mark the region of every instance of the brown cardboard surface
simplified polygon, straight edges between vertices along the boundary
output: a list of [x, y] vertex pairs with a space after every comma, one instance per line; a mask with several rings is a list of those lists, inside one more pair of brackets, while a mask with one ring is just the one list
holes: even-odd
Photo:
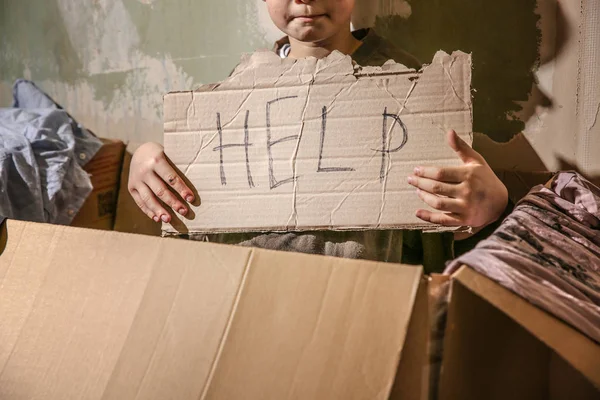
[[506, 187], [508, 191], [509, 199], [515, 204], [528, 194], [532, 188], [538, 185], [545, 185], [556, 173], [545, 171], [520, 171], [500, 170], [495, 172], [496, 174]]
[[120, 232], [142, 234], [156, 236], [161, 236], [161, 227], [142, 212], [136, 204], [128, 189], [128, 182], [131, 162], [133, 154], [140, 144], [134, 143], [128, 143], [124, 154], [123, 165], [121, 172], [116, 215], [114, 226], [114, 230]]
[[437, 399], [439, 396], [439, 385], [443, 356], [443, 344], [445, 335], [446, 321], [451, 283], [450, 276], [439, 274], [433, 274], [429, 277], [428, 286], [428, 327], [429, 337], [427, 351], [427, 359], [425, 364], [429, 376], [423, 381], [428, 385], [427, 394], [429, 399]]
[[[440, 399], [538, 399], [561, 398], [559, 394], [569, 387], [576, 387], [582, 398], [597, 398], [600, 393], [600, 346], [572, 328], [471, 269], [464, 267], [454, 275], [448, 316], [440, 390]], [[561, 375], [564, 379], [556, 381], [556, 375]]]
[[428, 399], [428, 393], [429, 365], [428, 358], [428, 347], [430, 339], [430, 331], [428, 323], [428, 308], [430, 304], [430, 293], [431, 287], [427, 277], [423, 277], [420, 284], [412, 314], [406, 341], [401, 357], [393, 387], [389, 399], [392, 400]]
[[112, 232], [10, 221], [3, 225], [0, 274], [0, 399], [168, 399], [235, 399], [302, 398], [386, 399], [391, 391], [422, 274], [422, 268], [260, 250]]
[[72, 222], [72, 226], [106, 230], [112, 230], [114, 224], [117, 206], [117, 201], [121, 171], [125, 146], [123, 142], [119, 140], [115, 140], [103, 139], [103, 145], [91, 161], [87, 163], [84, 169], [89, 174], [93, 189], [91, 193]]
[[457, 165], [461, 162], [446, 143], [446, 130], [453, 128], [470, 144], [472, 131], [471, 80], [471, 60], [469, 55], [459, 52], [449, 55], [439, 51], [430, 65], [418, 72], [392, 62], [381, 68], [361, 68], [353, 66], [350, 58], [335, 52], [325, 59], [283, 60], [270, 52], [259, 52], [245, 58], [227, 81], [191, 92], [169, 93], [164, 100], [164, 141], [166, 154], [194, 185], [200, 195], [201, 204], [193, 209], [194, 219], [176, 219], [176, 228], [166, 223], [162, 228], [168, 233], [282, 230], [400, 228], [442, 229], [420, 221], [413, 213], [423, 205], [406, 180], [417, 165]]

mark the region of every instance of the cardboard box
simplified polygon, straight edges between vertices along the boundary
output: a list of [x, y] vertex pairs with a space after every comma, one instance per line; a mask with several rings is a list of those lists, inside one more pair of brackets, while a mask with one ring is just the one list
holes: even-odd
[[112, 230], [114, 224], [117, 207], [117, 202], [121, 172], [125, 147], [124, 143], [119, 140], [102, 139], [104, 144], [97, 153], [92, 160], [89, 161], [84, 168], [86, 172], [90, 175], [93, 190], [71, 223], [72, 226], [106, 230]]
[[522, 299], [513, 293], [467, 267], [463, 267], [453, 277], [444, 348], [440, 390], [440, 399], [514, 399], [600, 399], [600, 345], [566, 324]]
[[0, 264], [0, 396], [3, 400], [22, 399], [261, 399], [387, 399], [393, 386], [398, 399], [425, 399], [421, 393], [422, 369], [414, 367], [424, 359], [425, 334], [409, 323], [427, 313], [413, 313], [413, 308], [427, 310], [426, 288], [421, 268], [260, 250], [146, 236], [22, 222], [9, 220], [2, 226]]
[[203, 86], [198, 91], [171, 93], [164, 98], [164, 141], [166, 154], [195, 187], [200, 195], [200, 206], [194, 206], [189, 219], [175, 215], [173, 225], [165, 224], [162, 229], [167, 233], [188, 232], [276, 231], [326, 229], [364, 229], [411, 228], [429, 230], [442, 230], [415, 217], [414, 211], [424, 205], [406, 179], [417, 165], [459, 166], [461, 161], [446, 142], [446, 130], [453, 129], [470, 144], [472, 135], [471, 72], [471, 56], [457, 51], [452, 56], [439, 51], [430, 65], [418, 72], [392, 62], [380, 68], [354, 66], [350, 57], [336, 52], [323, 59], [283, 60], [271, 52], [258, 52], [244, 59], [229, 79], [219, 84]]
[[[501, 399], [561, 398], [567, 392], [579, 398], [596, 398], [600, 384], [600, 345], [469, 268], [454, 274], [448, 314], [443, 313], [449, 277], [422, 277], [422, 268], [227, 246], [189, 241], [14, 221], [10, 220], [1, 226], [0, 248], [0, 398], [5, 399], [246, 399], [438, 399]], [[446, 338], [440, 335], [447, 317]]]
[[141, 145], [138, 143], [128, 143], [124, 153], [123, 164], [120, 177], [120, 185], [118, 193], [118, 199], [114, 229], [116, 231], [128, 233], [133, 233], [157, 236], [161, 236], [161, 226], [153, 221], [140, 210], [128, 190], [128, 183], [132, 156], [135, 151]]

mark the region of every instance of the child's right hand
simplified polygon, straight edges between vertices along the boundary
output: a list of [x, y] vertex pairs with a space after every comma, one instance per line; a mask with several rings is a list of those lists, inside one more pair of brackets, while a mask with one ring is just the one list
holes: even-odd
[[155, 143], [145, 143], [136, 150], [132, 158], [129, 176], [128, 189], [139, 208], [150, 218], [157, 222], [170, 222], [172, 216], [162, 205], [167, 205], [179, 214], [184, 215], [188, 214], [188, 207], [181, 199], [191, 203], [195, 200], [192, 192], [168, 161], [162, 145]]

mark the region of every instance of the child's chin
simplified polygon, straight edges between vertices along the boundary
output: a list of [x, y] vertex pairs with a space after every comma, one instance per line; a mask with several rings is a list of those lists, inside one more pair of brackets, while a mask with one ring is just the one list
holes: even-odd
[[297, 29], [292, 33], [289, 34], [290, 36], [299, 41], [304, 42], [318, 42], [326, 39], [327, 36], [323, 29], [319, 29], [318, 27], [311, 26], [309, 27], [304, 27]]

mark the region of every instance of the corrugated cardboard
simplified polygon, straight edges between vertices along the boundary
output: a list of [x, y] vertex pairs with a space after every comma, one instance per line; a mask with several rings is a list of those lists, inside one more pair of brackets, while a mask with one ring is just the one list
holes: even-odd
[[471, 60], [469, 55], [459, 52], [449, 55], [439, 51], [431, 64], [418, 72], [392, 62], [381, 68], [352, 66], [351, 58], [336, 52], [324, 59], [282, 60], [272, 52], [260, 52], [247, 57], [227, 80], [219, 84], [201, 87], [198, 91], [166, 94], [164, 101], [164, 141], [166, 154], [198, 190], [201, 204], [193, 207], [191, 220], [176, 216], [174, 226], [166, 224], [162, 227], [167, 233], [333, 229], [406, 228], [441, 229], [417, 219], [415, 211], [424, 206], [406, 179], [417, 165], [457, 166], [460, 162], [446, 142], [446, 130], [453, 128], [470, 144], [472, 131], [471, 78]]
[[89, 196], [72, 222], [72, 226], [106, 230], [112, 230], [114, 224], [117, 207], [117, 201], [121, 171], [125, 146], [123, 142], [119, 140], [113, 140], [103, 139], [103, 145], [94, 157], [88, 162], [84, 168], [89, 175], [93, 187], [93, 191]]
[[0, 398], [5, 399], [273, 399], [437, 399], [438, 365], [443, 356], [440, 393], [441, 399], [518, 399], [577, 398], [597, 398], [600, 381], [600, 345], [471, 269], [462, 268], [453, 278], [443, 350], [439, 333], [445, 316], [438, 305], [446, 299], [447, 277], [435, 276], [425, 279], [420, 268], [246, 248], [14, 221], [3, 224], [0, 244]]
[[561, 321], [532, 305], [513, 293], [467, 267], [463, 267], [453, 277], [444, 348], [440, 392], [440, 399], [528, 399], [600, 399], [600, 345]]
[[161, 227], [142, 212], [135, 202], [128, 189], [128, 185], [131, 161], [133, 154], [140, 144], [132, 143], [128, 143], [124, 155], [122, 168], [120, 178], [120, 183], [114, 230], [121, 232], [143, 234], [157, 236], [161, 236]]
[[431, 276], [423, 277], [414, 305], [406, 341], [390, 397], [390, 400], [429, 399], [436, 399], [439, 379], [440, 359], [445, 323], [445, 311], [447, 307], [447, 294], [450, 284], [448, 276], [435, 274]]
[[[12, 221], [3, 224], [0, 261], [0, 398], [4, 400], [21, 399], [259, 399], [387, 399], [394, 382], [400, 356], [418, 360], [423, 347], [406, 341], [407, 336], [420, 336], [408, 325], [416, 298], [423, 298], [422, 268], [234, 247], [188, 241]], [[407, 370], [415, 378], [402, 380], [420, 382], [421, 367]], [[420, 398], [398, 384], [403, 399]]]

